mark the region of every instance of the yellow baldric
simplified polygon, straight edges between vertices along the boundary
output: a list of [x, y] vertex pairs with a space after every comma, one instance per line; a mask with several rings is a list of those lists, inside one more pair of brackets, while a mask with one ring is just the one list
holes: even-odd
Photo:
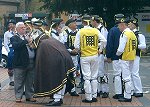
[[126, 31], [125, 33], [124, 31], [124, 35], [126, 35], [128, 39], [123, 53], [122, 56], [122, 60], [134, 60], [136, 55], [137, 41], [137, 39], [134, 33], [130, 31]]
[[80, 46], [81, 56], [83, 57], [92, 56], [98, 54], [98, 30], [95, 28], [85, 28], [87, 29], [83, 28], [80, 30]]

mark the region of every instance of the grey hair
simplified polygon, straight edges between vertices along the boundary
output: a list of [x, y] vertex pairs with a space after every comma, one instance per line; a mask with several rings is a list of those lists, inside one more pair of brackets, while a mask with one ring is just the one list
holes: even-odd
[[16, 24], [16, 28], [20, 27], [18, 26], [20, 25], [24, 24], [23, 25], [25, 24], [23, 22], [19, 22], [17, 23]]

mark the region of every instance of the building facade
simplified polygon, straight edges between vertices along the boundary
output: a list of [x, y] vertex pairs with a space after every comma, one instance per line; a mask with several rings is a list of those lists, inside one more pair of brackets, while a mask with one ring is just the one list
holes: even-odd
[[0, 35], [3, 35], [4, 29], [6, 29], [5, 26], [4, 27], [6, 21], [9, 14], [10, 13], [14, 13], [18, 12], [19, 4], [20, 6], [20, 1], [16, 0], [0, 0]]

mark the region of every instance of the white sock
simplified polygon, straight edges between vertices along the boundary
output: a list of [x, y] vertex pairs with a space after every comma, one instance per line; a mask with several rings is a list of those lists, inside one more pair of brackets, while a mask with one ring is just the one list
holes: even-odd
[[9, 76], [10, 82], [14, 81], [13, 80], [13, 76]]

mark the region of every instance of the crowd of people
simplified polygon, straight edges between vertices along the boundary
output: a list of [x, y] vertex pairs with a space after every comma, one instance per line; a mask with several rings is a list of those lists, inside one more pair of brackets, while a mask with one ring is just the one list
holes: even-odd
[[[80, 94], [85, 94], [85, 99], [82, 100], [82, 102], [87, 103], [97, 102], [97, 97], [108, 98], [109, 96], [109, 82], [108, 73], [107, 69], [108, 63], [112, 63], [113, 68], [114, 82], [114, 88], [115, 94], [113, 98], [121, 102], [132, 102], [132, 96], [139, 97], [143, 97], [143, 93], [141, 81], [139, 74], [139, 67], [141, 52], [145, 50], [146, 46], [145, 39], [144, 35], [139, 31], [137, 19], [128, 19], [122, 14], [117, 14], [114, 16], [115, 24], [117, 24], [108, 31], [104, 24], [103, 20], [100, 16], [96, 15], [88, 16], [90, 15], [83, 15], [82, 19], [82, 23], [83, 27], [78, 30], [75, 19], [68, 19], [63, 27], [64, 20], [60, 18], [56, 18], [52, 19], [49, 28], [47, 22], [34, 18], [31, 21], [27, 20], [23, 22], [17, 22], [16, 24], [14, 20], [10, 20], [8, 23], [8, 31], [5, 32], [4, 37], [4, 45], [8, 53], [8, 73], [10, 80], [9, 86], [14, 86], [16, 101], [18, 103], [22, 102], [23, 95], [25, 95], [26, 101], [32, 102], [36, 102], [36, 97], [43, 97], [48, 96], [53, 99], [45, 106], [61, 106], [63, 102], [64, 95], [68, 92], [72, 96], [76, 97]], [[81, 91], [79, 94], [76, 90], [77, 85], [75, 81], [80, 73], [81, 87]]]

